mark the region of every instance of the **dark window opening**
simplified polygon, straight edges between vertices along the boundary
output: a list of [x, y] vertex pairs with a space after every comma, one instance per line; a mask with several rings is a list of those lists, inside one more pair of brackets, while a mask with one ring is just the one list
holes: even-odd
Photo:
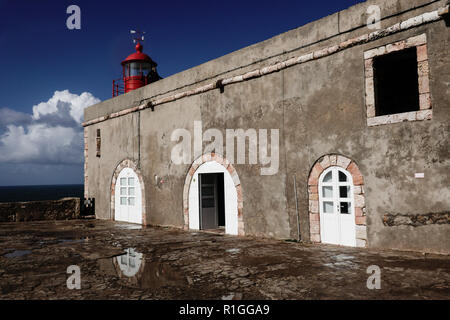
[[101, 148], [101, 140], [100, 129], [97, 129], [96, 144], [96, 156], [99, 157], [100, 157], [101, 153], [100, 154]]
[[376, 116], [380, 116], [407, 112], [420, 111], [418, 76], [417, 49], [414, 47], [374, 58], [373, 66], [374, 70], [375, 102]]

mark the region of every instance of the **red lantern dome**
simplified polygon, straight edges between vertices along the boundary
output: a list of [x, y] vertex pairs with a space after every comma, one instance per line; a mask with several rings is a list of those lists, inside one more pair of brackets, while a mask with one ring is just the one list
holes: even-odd
[[136, 51], [136, 52], [129, 55], [125, 60], [120, 63], [123, 65], [124, 65], [130, 62], [147, 62], [151, 64], [157, 65], [150, 57], [142, 52], [143, 48], [143, 46], [138, 42], [135, 47]]
[[114, 97], [122, 93], [126, 93], [130, 91], [134, 90], [161, 79], [156, 70], [157, 64], [147, 55], [143, 53], [143, 47], [139, 41], [135, 46], [136, 52], [129, 55], [125, 60], [121, 62], [123, 69], [123, 74], [122, 79], [117, 80], [113, 80], [113, 97]]

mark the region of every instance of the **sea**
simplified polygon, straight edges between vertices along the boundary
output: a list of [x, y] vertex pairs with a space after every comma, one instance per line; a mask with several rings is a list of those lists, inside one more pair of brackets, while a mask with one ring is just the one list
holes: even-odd
[[52, 200], [56, 200], [67, 197], [78, 197], [83, 199], [84, 195], [84, 184], [79, 184], [77, 185], [44, 185], [22, 186], [0, 186], [0, 202], [18, 202], [31, 201]]

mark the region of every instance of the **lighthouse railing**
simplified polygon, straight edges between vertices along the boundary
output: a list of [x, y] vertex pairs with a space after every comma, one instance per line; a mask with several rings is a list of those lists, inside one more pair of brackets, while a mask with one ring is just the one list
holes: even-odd
[[115, 97], [119, 95], [124, 93], [124, 86], [123, 79], [121, 78], [117, 79], [112, 81], [112, 97]]

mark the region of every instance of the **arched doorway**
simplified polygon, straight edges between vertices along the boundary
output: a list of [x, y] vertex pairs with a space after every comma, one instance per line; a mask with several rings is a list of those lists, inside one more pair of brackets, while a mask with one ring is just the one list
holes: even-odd
[[141, 174], [133, 161], [128, 159], [121, 162], [117, 167], [113, 175], [111, 191], [111, 212], [113, 220], [118, 221], [140, 224], [146, 224], [145, 213], [145, 207], [144, 194], [145, 196], [144, 185]]
[[351, 175], [345, 170], [337, 166], [333, 166], [325, 170], [321, 175], [319, 181], [319, 201], [320, 223], [320, 234], [323, 243], [350, 246], [356, 246], [354, 210], [353, 183]]
[[189, 171], [186, 178], [183, 197], [185, 226], [186, 229], [199, 230], [217, 229], [223, 226], [226, 234], [235, 235], [244, 235], [244, 226], [242, 212], [243, 207], [242, 190], [240, 181], [234, 168], [227, 160], [213, 153], [204, 155], [195, 161]]
[[364, 180], [360, 171], [356, 163], [347, 157], [340, 155], [326, 155], [319, 159], [313, 167], [310, 173], [308, 181], [310, 234], [310, 242], [320, 242], [339, 245], [362, 247], [367, 247], [367, 236]]

